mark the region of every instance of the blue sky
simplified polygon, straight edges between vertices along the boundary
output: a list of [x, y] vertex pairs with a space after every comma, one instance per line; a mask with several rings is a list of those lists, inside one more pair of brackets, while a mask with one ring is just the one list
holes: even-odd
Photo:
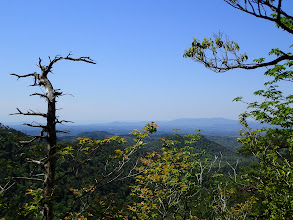
[[[66, 61], [56, 64], [50, 77], [56, 89], [61, 89], [64, 93], [73, 94], [59, 98], [58, 107], [63, 109], [58, 112], [61, 118], [79, 123], [89, 123], [111, 121], [170, 120], [178, 118], [201, 118], [222, 117], [234, 119], [247, 108], [244, 104], [232, 102], [235, 97], [244, 96], [246, 100], [254, 101], [253, 91], [262, 88], [266, 79], [263, 75], [264, 69], [251, 71], [239, 70], [218, 74], [206, 69], [201, 65], [183, 57], [184, 50], [190, 46], [194, 37], [199, 38], [208, 37], [220, 31], [239, 43], [242, 52], [246, 51], [251, 59], [265, 56], [270, 49], [276, 47], [286, 50], [292, 42], [292, 36], [278, 29], [272, 23], [252, 17], [234, 9], [221, 0], [187, 0], [183, 1], [157, 0], [112, 0], [58, 1], [1, 1], [0, 16], [1, 33], [0, 38], [2, 43], [0, 55], [1, 63], [0, 97], [2, 105], [0, 111], [0, 122], [18, 122], [35, 120], [22, 116], [9, 116], [17, 107], [24, 111], [28, 109], [46, 111], [46, 102], [36, 97], [30, 97], [29, 94], [42, 91], [36, 87], [28, 87], [33, 79], [22, 79], [17, 81], [10, 73], [27, 74], [38, 70], [36, 64], [40, 56], [46, 63], [48, 55], [52, 57], [58, 54], [67, 55], [71, 50], [75, 57], [88, 56], [97, 61], [97, 65]], [[288, 9], [293, 10], [293, 1], [287, 0]]]

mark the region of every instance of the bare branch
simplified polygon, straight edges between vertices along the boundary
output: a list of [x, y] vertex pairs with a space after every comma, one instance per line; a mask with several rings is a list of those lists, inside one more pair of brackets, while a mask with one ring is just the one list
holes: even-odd
[[21, 141], [18, 143], [23, 144], [29, 144], [33, 142], [38, 139], [43, 138], [45, 137], [41, 136], [36, 136], [32, 139], [27, 141]]
[[66, 133], [66, 134], [70, 133], [70, 130], [56, 130], [56, 133]]
[[63, 120], [59, 121], [57, 118], [55, 123], [57, 124], [58, 122], [58, 124], [69, 123], [75, 123], [71, 121]]
[[44, 125], [35, 125], [27, 123], [24, 123], [24, 125], [31, 127], [37, 128], [41, 128], [45, 129], [48, 127]]
[[16, 76], [19, 78], [17, 79], [31, 76], [35, 76], [36, 73], [35, 72], [30, 74], [24, 75], [20, 75], [13, 73], [9, 74], [12, 75]]
[[29, 96], [33, 96], [37, 95], [43, 98], [46, 98], [47, 100], [47, 96], [44, 94], [38, 93], [34, 93]]
[[11, 185], [10, 182], [8, 182], [3, 186], [5, 187], [0, 186], [0, 197], [3, 193], [4, 195], [5, 190], [6, 191], [10, 188], [16, 183], [14, 181]]
[[55, 90], [54, 95], [55, 97], [62, 96], [64, 94], [61, 92], [56, 92]]
[[42, 161], [36, 160], [30, 158], [26, 158], [26, 160], [27, 162], [32, 163], [43, 166], [44, 164]]
[[51, 61], [50, 62], [48, 66], [42, 66], [41, 63], [40, 61], [39, 64], [39, 68], [41, 65], [42, 67], [43, 75], [46, 77], [49, 72], [51, 72], [51, 70], [54, 64], [59, 61], [62, 60], [79, 61], [80, 61], [92, 64], [96, 64], [96, 62], [89, 57], [81, 57], [75, 58], [71, 57], [72, 53], [70, 52], [67, 56], [63, 57], [59, 55], [55, 56], [55, 58]]
[[26, 112], [26, 113], [21, 111], [20, 109], [16, 108], [18, 111], [18, 113], [9, 114], [12, 115], [21, 115], [36, 116], [41, 116], [46, 118], [47, 116], [47, 114], [38, 112], [35, 112], [31, 110]]
[[[283, 22], [281, 18], [285, 18], [291, 20], [293, 19], [293, 17], [289, 15], [285, 12], [282, 10], [281, 5], [282, 0], [277, 1], [277, 6], [274, 6], [270, 1], [264, 0], [260, 0], [256, 1], [252, 0], [246, 0], [241, 4], [242, 1], [234, 0], [223, 0], [231, 6], [246, 13], [254, 16], [260, 18], [274, 22], [280, 27], [284, 30], [292, 34], [293, 30], [287, 23]], [[272, 16], [268, 16], [266, 12], [265, 6], [268, 8], [266, 9], [271, 11], [270, 15], [276, 13], [278, 13], [276, 17]], [[255, 10], [253, 4], [257, 4], [257, 13]], [[261, 14], [261, 10], [260, 6], [262, 9], [265, 14]], [[250, 6], [250, 9], [248, 9], [247, 4], [251, 5]]]
[[28, 177], [12, 177], [12, 179], [20, 179], [25, 180], [38, 181], [42, 182], [45, 180], [41, 179]]
[[30, 74], [24, 75], [18, 75], [14, 73], [10, 74], [11, 75], [17, 76], [19, 78], [17, 79], [31, 76], [34, 76], [34, 84], [30, 85], [33, 86], [38, 86], [37, 81], [38, 79], [39, 81], [39, 74], [38, 74], [35, 72]]

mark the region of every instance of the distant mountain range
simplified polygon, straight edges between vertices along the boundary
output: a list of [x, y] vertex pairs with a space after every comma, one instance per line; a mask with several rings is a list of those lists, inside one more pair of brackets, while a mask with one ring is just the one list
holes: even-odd
[[[229, 119], [221, 118], [184, 118], [168, 121], [158, 121], [155, 123], [159, 126], [158, 129], [158, 134], [167, 134], [174, 133], [171, 129], [182, 129], [179, 133], [183, 134], [190, 133], [194, 133], [196, 129], [200, 129], [202, 131], [200, 133], [207, 136], [238, 136], [238, 132], [241, 126], [238, 121]], [[148, 123], [151, 121], [129, 122], [121, 122], [117, 121], [115, 122], [107, 123], [103, 123], [78, 125], [72, 124], [62, 125], [57, 129], [66, 130], [70, 130], [70, 135], [76, 135], [82, 132], [102, 131], [109, 132], [116, 135], [124, 135], [129, 133], [135, 129], [141, 129]], [[13, 128], [24, 132], [28, 134], [33, 135], [39, 134], [39, 129], [36, 129], [21, 125], [6, 124]], [[255, 128], [263, 127], [257, 122], [250, 121], [249, 125]]]

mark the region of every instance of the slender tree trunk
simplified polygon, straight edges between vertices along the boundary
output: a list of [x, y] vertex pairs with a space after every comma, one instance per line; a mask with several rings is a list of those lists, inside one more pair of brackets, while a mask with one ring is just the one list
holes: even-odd
[[47, 160], [44, 166], [45, 171], [44, 182], [44, 213], [43, 220], [53, 220], [54, 190], [55, 180], [56, 160], [57, 162], [56, 154], [57, 150], [56, 149], [57, 140], [56, 129], [56, 100], [55, 91], [49, 80], [46, 78], [44, 81], [44, 87], [46, 88], [48, 105], [47, 116], [47, 124], [46, 128], [47, 136]]

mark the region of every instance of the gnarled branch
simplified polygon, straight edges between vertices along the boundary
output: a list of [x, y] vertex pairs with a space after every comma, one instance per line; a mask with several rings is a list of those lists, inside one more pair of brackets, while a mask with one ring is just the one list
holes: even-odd
[[46, 118], [47, 116], [47, 114], [38, 112], [34, 112], [33, 110], [30, 110], [26, 112], [22, 112], [20, 109], [16, 108], [18, 112], [19, 113], [14, 113], [9, 115], [21, 115], [36, 116], [41, 116]]
[[48, 66], [42, 65], [42, 61], [39, 57], [39, 63], [40, 64], [36, 65], [42, 69], [42, 75], [43, 77], [47, 77], [47, 75], [50, 71], [51, 72], [53, 65], [57, 62], [61, 60], [79, 61], [85, 62], [87, 63], [96, 64], [96, 62], [89, 57], [81, 57], [75, 58], [71, 57], [72, 55], [71, 51], [67, 56], [63, 57], [59, 55], [55, 56], [55, 57], [52, 61], [50, 57], [49, 58], [50, 62]]
[[[288, 24], [285, 20], [292, 24], [293, 22], [293, 17], [287, 14], [282, 8], [282, 0], [275, 1], [275, 6], [273, 2], [274, 1], [260, 0], [245, 0], [241, 1], [237, 0], [223, 0], [227, 3], [233, 7], [244, 12], [254, 16], [260, 18], [274, 22], [280, 27], [284, 30], [292, 34], [293, 32], [292, 28]], [[270, 15], [266, 15], [268, 10]]]
[[38, 86], [37, 81], [38, 79], [39, 81], [39, 73], [38, 75], [35, 71], [34, 73], [24, 75], [20, 75], [13, 73], [9, 75], [13, 75], [17, 77], [19, 78], [17, 79], [31, 76], [34, 76], [34, 84], [30, 85], [33, 86]]

